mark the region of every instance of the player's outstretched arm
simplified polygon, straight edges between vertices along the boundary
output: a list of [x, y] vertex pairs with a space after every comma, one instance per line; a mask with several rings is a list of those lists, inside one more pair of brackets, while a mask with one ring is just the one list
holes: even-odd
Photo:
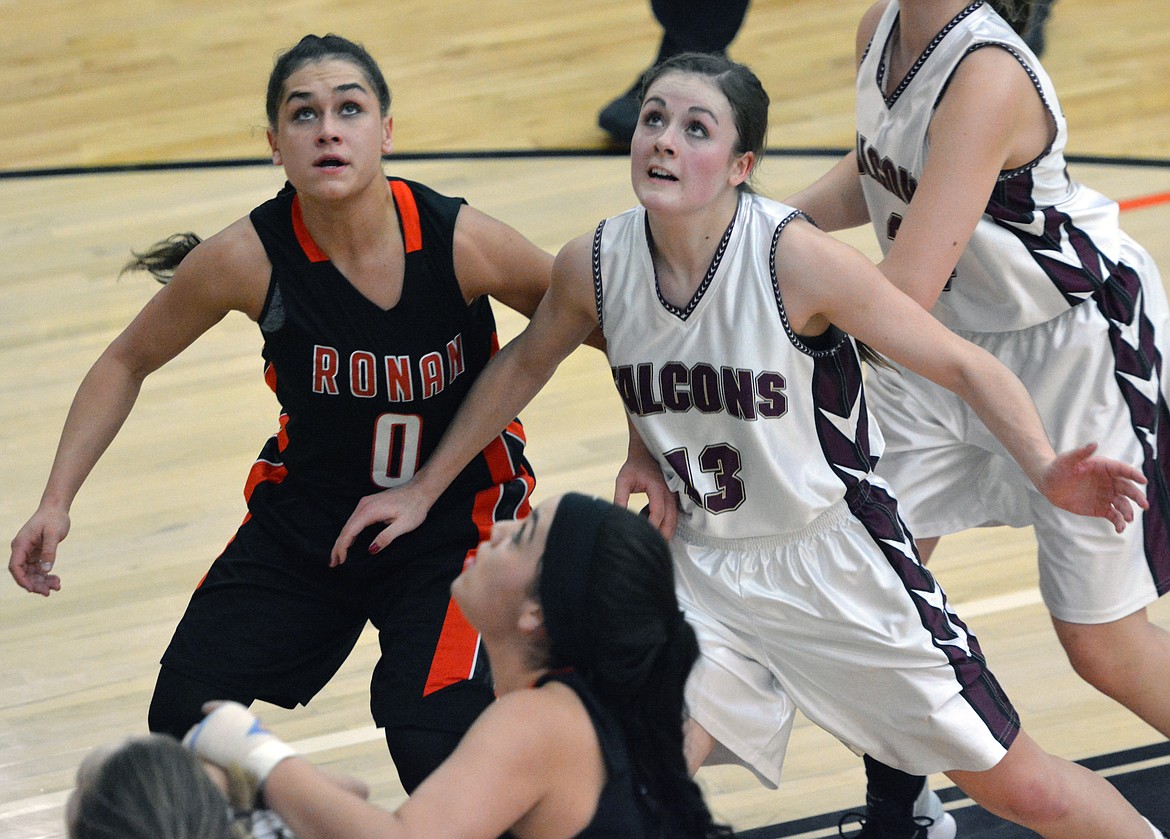
[[1133, 504], [1145, 508], [1144, 475], [1126, 463], [1094, 456], [1093, 444], [1056, 455], [1032, 398], [1021, 381], [993, 355], [953, 333], [890, 282], [861, 253], [804, 223], [793, 223], [786, 228], [777, 251], [777, 276], [792, 326], [799, 334], [819, 334], [831, 322], [883, 355], [961, 396], [1012, 456], [1039, 491], [1054, 504], [1075, 513], [1106, 518], [1120, 531], [1133, 517]]

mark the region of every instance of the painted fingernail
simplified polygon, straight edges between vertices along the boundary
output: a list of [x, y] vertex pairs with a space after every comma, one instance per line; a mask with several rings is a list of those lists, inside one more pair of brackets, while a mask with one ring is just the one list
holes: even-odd
[[371, 555], [374, 555], [380, 552], [381, 547], [375, 543], [371, 543], [368, 550]]

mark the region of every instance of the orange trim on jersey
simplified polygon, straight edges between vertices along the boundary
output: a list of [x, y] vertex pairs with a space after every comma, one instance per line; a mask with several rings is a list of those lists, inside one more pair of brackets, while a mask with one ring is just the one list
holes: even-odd
[[[278, 419], [279, 427], [277, 434], [277, 443], [278, 451], [282, 452], [286, 449], [288, 444], [287, 425], [289, 421], [289, 415], [286, 413], [281, 413]], [[277, 392], [277, 374], [274, 366], [269, 362], [264, 369], [264, 379], [266, 384], [274, 394]]]
[[295, 235], [303, 251], [310, 262], [316, 263], [329, 261], [329, 257], [321, 250], [312, 238], [304, 222], [298, 195], [294, 195], [292, 202], [292, 222]]
[[392, 180], [388, 182], [400, 216], [404, 241], [405, 253], [422, 250], [422, 238], [421, 225], [417, 205], [409, 186], [402, 181]]
[[288, 440], [287, 425], [290, 419], [288, 413], [282, 413], [279, 418], [279, 428], [277, 434], [277, 447], [279, 452], [283, 452], [288, 447]]
[[427, 696], [445, 687], [471, 677], [475, 667], [479, 635], [466, 619], [455, 601], [451, 599], [423, 691], [423, 696]]
[[[479, 634], [470, 624], [452, 598], [449, 604], [423, 692], [426, 696], [445, 687], [468, 678], [473, 674], [478, 647]], [[502, 493], [502, 487], [496, 486], [476, 493], [472, 514], [472, 519], [479, 533], [479, 541], [487, 540], [495, 517], [494, 513]], [[472, 548], [465, 557], [464, 566], [474, 555], [477, 548]]]
[[[479, 634], [468, 622], [455, 602], [451, 599], [423, 691], [424, 696], [473, 676], [478, 650]], [[489, 538], [503, 492], [502, 484], [518, 478], [528, 485], [524, 500], [516, 512], [516, 518], [525, 518], [530, 512], [529, 498], [536, 482], [525, 469], [518, 474], [513, 471], [501, 437], [497, 438], [484, 452], [494, 479], [503, 469], [504, 477], [497, 481], [497, 486], [477, 492], [471, 516], [482, 542]], [[475, 555], [477, 547], [467, 552], [464, 564]], [[520, 432], [519, 423], [515, 422], [509, 428]]]
[[256, 487], [262, 483], [280, 484], [288, 475], [287, 467], [282, 464], [274, 464], [263, 461], [255, 461], [247, 476], [244, 491], [245, 501], [249, 501]]
[[523, 475], [517, 473], [516, 466], [513, 462], [504, 439], [504, 435], [511, 435], [526, 444], [526, 438], [523, 427], [519, 421], [514, 419], [509, 424], [503, 433], [491, 441], [484, 449], [482, 453], [489, 470], [490, 478], [494, 484], [501, 484]]
[[[199, 580], [195, 587], [196, 590], [202, 587], [210, 573], [210, 567]], [[241, 527], [251, 519], [252, 515], [250, 511], [247, 511], [241, 523]], [[225, 548], [230, 546], [238, 535], [238, 530], [237, 533], [230, 539]]]
[[[247, 477], [244, 490], [245, 501], [249, 500], [256, 486], [261, 483], [266, 482], [277, 484], [282, 482], [288, 475], [287, 467], [280, 463], [273, 463], [262, 460], [256, 460], [251, 468]], [[276, 435], [278, 452], [283, 452], [288, 445], [287, 426], [289, 419], [288, 414], [282, 413], [279, 418], [280, 427]]]

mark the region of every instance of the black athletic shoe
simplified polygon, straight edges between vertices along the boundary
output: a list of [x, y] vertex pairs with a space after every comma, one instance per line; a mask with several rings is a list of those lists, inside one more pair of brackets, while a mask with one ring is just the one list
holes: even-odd
[[619, 142], [629, 144], [632, 139], [637, 123], [640, 110], [640, 98], [642, 79], [640, 78], [624, 93], [609, 103], [600, 111], [597, 124]]
[[[912, 810], [867, 796], [866, 809], [865, 813], [851, 812], [842, 815], [838, 825], [839, 835], [851, 839], [929, 839], [929, 829], [934, 823], [933, 819], [921, 816], [915, 817]], [[860, 828], [859, 832], [846, 834], [845, 827], [855, 825]]]

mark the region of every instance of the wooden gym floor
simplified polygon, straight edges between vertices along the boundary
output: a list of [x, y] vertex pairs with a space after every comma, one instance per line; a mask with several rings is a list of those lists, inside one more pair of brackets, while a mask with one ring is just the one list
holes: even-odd
[[[0, 119], [9, 137], [0, 171], [0, 530], [9, 540], [36, 506], [70, 398], [87, 367], [155, 290], [146, 277], [116, 275], [129, 251], [180, 229], [212, 233], [272, 194], [282, 179], [265, 161], [262, 92], [274, 53], [309, 32], [333, 31], [362, 41], [381, 62], [393, 88], [397, 153], [386, 169], [468, 199], [552, 250], [633, 201], [626, 163], [595, 126], [596, 111], [627, 86], [655, 52], [658, 34], [645, 0], [599, 0], [586, 4], [437, 2], [152, 2], [50, 0], [41, 4], [0, 3]], [[92, 747], [142, 730], [156, 663], [192, 587], [243, 516], [241, 489], [247, 468], [275, 422], [275, 404], [260, 380], [259, 332], [243, 317], [229, 318], [147, 382], [137, 408], [74, 504], [73, 531], [57, 562], [64, 589], [46, 601], [0, 583], [0, 837], [62, 837], [61, 809], [78, 761]], [[1170, 272], [1170, 93], [1170, 4], [1149, 0], [1057, 0], [1045, 55], [1071, 125], [1074, 175], [1127, 203], [1124, 225]], [[931, 566], [979, 638], [1034, 737], [1053, 752], [1078, 760], [1165, 741], [1152, 730], [1073, 676], [1039, 604], [1031, 532], [991, 529], [945, 539]], [[851, 35], [864, 1], [756, 0], [731, 54], [755, 67], [773, 96], [771, 155], [760, 170], [762, 190], [779, 198], [815, 177], [833, 162], [819, 150], [846, 148], [852, 137]], [[625, 427], [601, 355], [581, 349], [524, 415], [541, 496], [571, 488], [607, 495], [624, 451]], [[801, 720], [794, 734], [782, 787], [769, 792], [735, 769], [704, 769], [699, 778], [719, 816], [744, 831], [859, 805], [864, 787], [858, 761], [829, 736]], [[403, 796], [379, 736], [369, 723], [367, 681], [378, 651], [370, 633], [327, 689], [306, 710], [261, 709], [266, 721], [315, 760], [371, 781], [376, 801], [391, 807]], [[521, 328], [518, 317], [500, 314], [504, 338]], [[876, 254], [867, 231], [842, 237]], [[1153, 607], [1154, 620], [1170, 628], [1170, 603]]]

